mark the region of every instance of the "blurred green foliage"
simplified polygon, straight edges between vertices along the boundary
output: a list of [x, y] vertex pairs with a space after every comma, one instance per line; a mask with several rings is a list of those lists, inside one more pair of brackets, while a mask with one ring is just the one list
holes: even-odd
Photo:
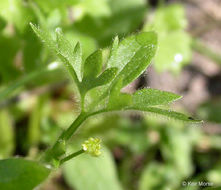
[[156, 56], [154, 65], [157, 71], [161, 71], [169, 70], [177, 74], [181, 71], [182, 67], [186, 64], [191, 60], [191, 38], [185, 30], [187, 25], [187, 20], [186, 20], [184, 7], [178, 4], [174, 4], [158, 8], [153, 17], [152, 20], [147, 20], [147, 22], [144, 26], [144, 31], [152, 30], [156, 30], [159, 36], [159, 47], [158, 52]]
[[5, 158], [11, 156], [13, 154], [15, 146], [14, 137], [14, 132], [12, 119], [9, 117], [11, 117], [7, 110], [1, 110], [0, 113], [0, 134], [3, 134], [0, 140], [0, 158]]
[[215, 123], [221, 123], [221, 102], [217, 97], [216, 99], [208, 101], [204, 103], [199, 107], [198, 111], [198, 115], [205, 120]]
[[63, 170], [65, 179], [70, 186], [71, 187], [76, 188], [80, 190], [91, 189], [106, 189], [111, 190], [113, 189], [120, 190], [122, 189], [118, 179], [117, 178], [116, 168], [114, 164], [114, 161], [109, 150], [103, 147], [102, 150], [102, 154], [100, 157], [96, 158], [91, 157], [87, 154], [80, 156], [75, 159], [74, 159], [69, 162], [65, 163]]

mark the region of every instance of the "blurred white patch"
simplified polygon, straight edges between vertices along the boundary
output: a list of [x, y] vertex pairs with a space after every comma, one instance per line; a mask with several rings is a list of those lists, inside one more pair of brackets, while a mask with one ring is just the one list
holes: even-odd
[[59, 65], [59, 63], [57, 62], [53, 62], [49, 64], [48, 67], [49, 70], [53, 70], [57, 68]]
[[180, 62], [184, 59], [183, 58], [182, 54], [176, 54], [174, 57], [175, 62], [179, 63]]

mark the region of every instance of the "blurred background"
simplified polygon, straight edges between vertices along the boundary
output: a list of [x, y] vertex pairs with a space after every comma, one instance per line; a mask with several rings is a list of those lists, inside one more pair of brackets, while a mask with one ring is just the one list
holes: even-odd
[[80, 41], [82, 45], [84, 58], [98, 48], [103, 48], [105, 53], [104, 58], [108, 55], [110, 44], [117, 34], [121, 39], [128, 35], [141, 31], [155, 30], [158, 34], [159, 49], [151, 65], [141, 77], [123, 90], [129, 93], [141, 88], [150, 87], [169, 91], [180, 94], [184, 97], [172, 106], [177, 110], [205, 121], [203, 124], [196, 125], [179, 122], [143, 113], [116, 113], [97, 116], [86, 121], [69, 144], [69, 149], [78, 150], [82, 142], [89, 137], [98, 137], [102, 139], [102, 155], [98, 158], [93, 158], [88, 155], [82, 155], [68, 162], [60, 169], [52, 174], [49, 179], [38, 189], [47, 190], [175, 190], [185, 189], [196, 190], [204, 188], [197, 186], [185, 187], [182, 182], [189, 181], [196, 182], [200, 181], [213, 183], [213, 187], [221, 185], [221, 52], [221, 0], [215, 0], [126, 0], [0, 0], [0, 155], [0, 159], [16, 156], [23, 156], [36, 160], [46, 148], [54, 143], [61, 131], [70, 125], [79, 112], [79, 101], [68, 74], [63, 68], [59, 62], [43, 45], [31, 30], [29, 21], [53, 31], [60, 26], [67, 38], [75, 42]]

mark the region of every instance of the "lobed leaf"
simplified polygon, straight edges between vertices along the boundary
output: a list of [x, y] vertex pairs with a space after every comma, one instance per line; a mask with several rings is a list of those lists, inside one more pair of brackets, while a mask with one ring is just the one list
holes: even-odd
[[123, 77], [122, 76], [119, 80], [114, 82], [110, 90], [109, 97], [109, 102], [112, 103], [115, 99], [115, 97], [119, 96], [121, 88], [122, 88]]
[[73, 58], [73, 62], [71, 62], [72, 65], [75, 70], [79, 80], [80, 82], [82, 79], [82, 73], [83, 69], [82, 58], [82, 49], [80, 43], [78, 42], [75, 47], [74, 49]]
[[48, 48], [56, 54], [60, 60], [64, 62], [67, 69], [70, 73], [72, 77], [78, 86], [79, 85], [78, 83], [79, 83], [75, 70], [69, 61], [71, 58], [69, 57], [69, 53], [67, 53], [67, 46], [64, 46], [63, 42], [62, 42], [61, 38], [63, 38], [57, 31], [57, 41], [60, 46], [64, 48], [65, 49], [59, 49], [56, 42], [55, 41], [52, 37], [52, 35], [46, 30], [44, 30], [44, 31], [39, 28], [38, 28], [31, 23], [30, 24], [33, 30], [37, 35], [48, 47]]
[[141, 74], [142, 74], [150, 63], [155, 54], [157, 47], [157, 37], [156, 33], [152, 32], [146, 32], [144, 33], [139, 33], [141, 34], [131, 36], [122, 41], [119, 45], [118, 49], [114, 51], [108, 62], [108, 66], [114, 66], [118, 67], [120, 71], [116, 80], [118, 80], [120, 76], [124, 76], [122, 86], [125, 86], [134, 80]]
[[80, 84], [81, 95], [82, 94], [84, 94], [91, 89], [99, 86], [105, 85], [112, 81], [116, 75], [118, 69], [116, 68], [111, 68], [107, 69], [97, 77], [96, 78], [92, 77], [83, 78], [83, 80]]
[[30, 25], [37, 36], [41, 39], [43, 43], [45, 43], [48, 48], [54, 52], [58, 53], [57, 50], [57, 46], [54, 40], [49, 32], [45, 30], [44, 31], [34, 25], [35, 24], [30, 23]]
[[102, 51], [100, 50], [98, 50], [96, 51], [89, 56], [86, 60], [84, 66], [84, 73], [83, 77], [86, 78], [94, 78], [101, 72], [102, 68]]
[[159, 105], [167, 104], [177, 100], [181, 98], [182, 97], [178, 95], [173, 93], [159, 90], [155, 89], [147, 88], [149, 89], [144, 89], [136, 91], [133, 95], [133, 105], [137, 106], [138, 107], [145, 107]]
[[112, 81], [116, 75], [117, 74], [117, 70], [119, 70], [115, 67], [107, 69], [97, 77], [96, 82], [96, 86], [99, 86], [104, 85]]
[[110, 90], [109, 95], [109, 99], [107, 107], [107, 109], [112, 110], [121, 109], [126, 107], [130, 105], [131, 103], [131, 96], [130, 94], [122, 93], [120, 91], [122, 87], [123, 81], [123, 77], [120, 78], [120, 79], [113, 84]]
[[72, 43], [65, 38], [61, 31], [61, 29], [57, 28], [56, 30], [57, 40], [58, 48], [60, 52], [61, 55], [65, 57], [74, 69], [77, 75], [79, 81], [83, 80], [82, 79], [82, 52], [81, 47], [79, 42], [74, 46]]
[[[115, 39], [112, 45], [112, 52], [110, 57], [107, 63], [107, 67], [116, 67], [118, 68], [118, 72], [120, 72], [124, 67], [131, 59], [134, 55], [134, 53], [138, 50], [140, 46], [139, 43], [137, 43], [135, 35], [134, 35], [127, 37], [118, 44], [119, 43], [115, 41], [117, 41], [117, 39]], [[117, 47], [117, 43], [118, 45]]]
[[[107, 62], [107, 68], [115, 67], [119, 69], [117, 75], [110, 85], [110, 88], [103, 92], [103, 94], [99, 96], [94, 98], [92, 105], [96, 105], [102, 100], [106, 98], [109, 94], [109, 90], [116, 81], [122, 80], [122, 84], [121, 88], [128, 84], [137, 78], [147, 67], [150, 63], [155, 53], [157, 46], [157, 37], [156, 33], [152, 32], [146, 32], [130, 36], [126, 38], [119, 43], [117, 36], [112, 45], [110, 56]], [[114, 102], [124, 102], [127, 98], [129, 102], [131, 101], [128, 95], [122, 95], [119, 99]], [[129, 105], [125, 103], [122, 105]], [[112, 103], [113, 105], [113, 100]], [[92, 107], [94, 106], [89, 106]]]
[[158, 108], [156, 107], [142, 107], [142, 108], [138, 106], [138, 107], [135, 106], [133, 107], [128, 108], [129, 111], [129, 109], [134, 110], [136, 110], [148, 112], [153, 113], [164, 116], [177, 120], [183, 121], [186, 122], [199, 123], [203, 121], [201, 120], [194, 119], [191, 117], [189, 117], [181, 113], [165, 109]]
[[115, 57], [116, 55], [115, 54], [117, 53], [117, 49], [119, 44], [119, 40], [118, 36], [116, 36], [113, 41], [110, 53], [110, 57]]
[[48, 176], [50, 172], [51, 171], [44, 166], [36, 162], [19, 158], [14, 158], [10, 159], [0, 160], [0, 189], [5, 190], [16, 190], [20, 189], [25, 190], [31, 190], [38, 185], [44, 181]]

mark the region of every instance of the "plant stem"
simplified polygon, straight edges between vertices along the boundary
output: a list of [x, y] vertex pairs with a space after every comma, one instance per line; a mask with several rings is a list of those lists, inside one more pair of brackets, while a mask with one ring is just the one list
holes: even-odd
[[61, 158], [60, 165], [69, 160], [85, 152], [84, 150], [80, 150], [76, 152], [72, 154], [71, 154], [68, 156], [62, 159]]
[[63, 142], [65, 144], [71, 137], [85, 120], [91, 116], [99, 114], [105, 112], [110, 111], [106, 109], [105, 109], [90, 113], [81, 112], [77, 118], [75, 120], [68, 128], [68, 129], [63, 132], [59, 137], [54, 145], [49, 149], [45, 152], [42, 158], [43, 161], [46, 162], [51, 162], [52, 159], [59, 159], [63, 154], [64, 156], [65, 151], [62, 146]]
[[192, 45], [193, 49], [200, 53], [201, 54], [209, 58], [219, 64], [221, 64], [221, 56], [217, 53], [216, 53], [210, 48], [204, 44], [199, 40], [193, 39], [192, 41]]
[[81, 113], [75, 120], [68, 128], [68, 129], [63, 132], [59, 137], [56, 142], [51, 148], [47, 150], [43, 156], [43, 160], [47, 162], [49, 162], [53, 159], [56, 158], [56, 159], [61, 156], [65, 153], [65, 149], [64, 151], [61, 146], [64, 142], [64, 145], [68, 139], [69, 140], [71, 137], [80, 126], [90, 115], [83, 112], [81, 112]]
[[81, 94], [80, 92], [81, 96], [81, 112], [84, 112], [84, 107], [85, 103], [84, 105], [85, 101], [85, 94]]
[[89, 117], [89, 115], [85, 113], [82, 112], [77, 118], [70, 126], [61, 136], [60, 138], [63, 140], [68, 140], [74, 133], [83, 122], [84, 121], [88, 118], [86, 117]]

